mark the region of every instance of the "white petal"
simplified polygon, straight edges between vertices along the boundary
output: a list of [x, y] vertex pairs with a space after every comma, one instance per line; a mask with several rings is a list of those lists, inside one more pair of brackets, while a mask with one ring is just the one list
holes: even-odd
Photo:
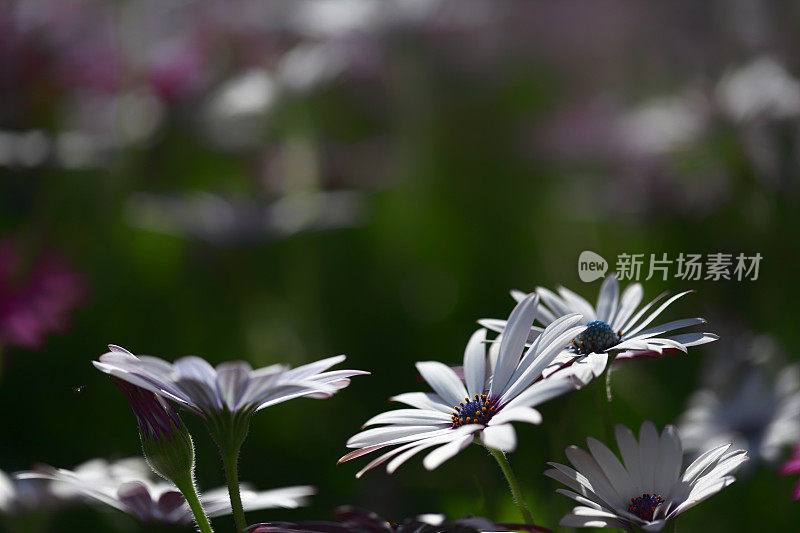
[[515, 450], [517, 441], [515, 432], [510, 423], [486, 427], [481, 433], [481, 441], [487, 446], [505, 452], [511, 452]]
[[642, 494], [646, 492], [645, 486], [641, 477], [639, 446], [631, 430], [619, 423], [615, 428], [616, 439], [626, 468], [636, 489], [634, 492], [638, 494]]
[[390, 401], [404, 403], [408, 405], [422, 409], [435, 410], [450, 414], [453, 412], [454, 406], [445, 403], [438, 395], [430, 393], [415, 392], [411, 393], [404, 393], [390, 398]]
[[709, 471], [700, 476], [696, 483], [701, 483], [707, 478], [720, 478], [728, 475], [749, 459], [745, 450], [734, 450], [736, 451], [727, 452], [722, 456], [717, 464]]
[[476, 322], [482, 327], [495, 332], [502, 333], [505, 329], [507, 324], [507, 320], [495, 319], [480, 319]]
[[433, 470], [457, 454], [471, 443], [474, 439], [474, 434], [468, 434], [441, 446], [426, 456], [423, 461], [423, 466], [428, 470]]
[[220, 364], [217, 369], [217, 381], [221, 398], [231, 411], [235, 411], [242, 406], [238, 404], [240, 400], [246, 394], [249, 381], [249, 376], [252, 369], [250, 365], [243, 361], [232, 361]]
[[480, 429], [479, 425], [472, 424], [459, 427], [454, 430], [450, 430], [447, 434], [420, 441], [417, 445], [394, 458], [387, 466], [387, 472], [391, 474], [400, 466], [409, 459], [421, 451], [430, 447], [459, 440], [465, 436], [470, 436]]
[[619, 293], [619, 284], [616, 275], [612, 274], [604, 279], [599, 292], [596, 313], [596, 320], [600, 320], [609, 324], [612, 322], [616, 313]]
[[711, 465], [716, 463], [721, 456], [730, 448], [731, 444], [725, 444], [708, 451], [699, 456], [686, 470], [682, 480], [690, 484], [694, 483]]
[[604, 444], [593, 438], [589, 437], [587, 440], [587, 444], [592, 455], [597, 463], [601, 468], [609, 481], [619, 494], [624, 495], [637, 493], [637, 488], [630, 476], [614, 453]]
[[577, 390], [576, 384], [568, 377], [562, 378], [556, 375], [552, 377], [544, 379], [535, 383], [518, 396], [506, 404], [505, 408], [509, 408], [521, 406], [535, 407], [565, 393], [572, 391]]
[[565, 449], [567, 457], [577, 471], [581, 473], [589, 480], [594, 491], [606, 501], [610, 503], [614, 509], [622, 506], [626, 500], [625, 495], [620, 495], [611, 483], [593, 457], [585, 451], [575, 446], [570, 446]]
[[485, 380], [486, 356], [485, 349], [486, 329], [478, 329], [471, 337], [465, 350], [464, 359], [464, 372], [467, 389], [468, 394], [470, 398], [477, 394], [482, 394]]
[[346, 355], [339, 355], [327, 358], [303, 365], [287, 371], [286, 376], [289, 379], [304, 380], [322, 372], [335, 365], [342, 362], [346, 359]]
[[620, 329], [624, 335], [632, 328], [636, 325], [636, 324], [647, 311], [658, 302], [669, 294], [668, 291], [664, 291], [646, 305], [639, 310], [636, 314], [620, 327]]
[[635, 334], [626, 335], [626, 339], [641, 339], [658, 336], [664, 333], [678, 329], [708, 322], [704, 319], [699, 317], [683, 319], [673, 321], [641, 331]]
[[[543, 305], [537, 311], [537, 317], [539, 321], [546, 325], [550, 323], [558, 317], [575, 311], [569, 307], [566, 302], [550, 290], [543, 287], [536, 287], [536, 293], [540, 298]], [[553, 311], [546, 314], [544, 306]]]
[[364, 423], [364, 427], [380, 424], [419, 425], [432, 425], [449, 424], [451, 421], [451, 416], [440, 411], [416, 409], [399, 409], [378, 414]]
[[717, 334], [703, 332], [705, 333], [691, 333], [672, 335], [669, 338], [681, 344], [686, 347], [695, 346], [715, 341], [719, 339]]
[[654, 424], [650, 421], [645, 421], [640, 428], [639, 442], [640, 466], [643, 486], [646, 491], [651, 492], [655, 490], [655, 476], [656, 466], [658, 462], [659, 435]]
[[578, 313], [582, 315], [586, 323], [593, 321], [595, 318], [595, 309], [591, 306], [587, 300], [568, 289], [564, 287], [558, 287], [558, 292], [563, 299], [568, 305], [572, 312]]
[[[558, 324], [558, 329], [562, 331], [555, 337], [549, 336], [546, 329], [531, 349], [536, 351], [532, 355], [533, 359], [527, 369], [519, 376], [511, 379], [501, 397], [501, 401], [509, 401], [531, 385], [562, 351], [566, 344], [586, 327], [582, 326], [572, 327], [569, 326], [580, 320], [580, 315], [570, 315], [562, 322]], [[547, 327], [549, 329], [555, 326], [557, 321]], [[550, 339], [549, 345], [544, 343]], [[569, 328], [563, 331], [562, 327]]]
[[555, 492], [559, 494], [563, 495], [585, 506], [600, 510], [603, 509], [602, 505], [581, 495], [566, 489], [558, 488]]
[[655, 469], [655, 489], [658, 494], [668, 494], [673, 485], [679, 480], [681, 471], [683, 454], [681, 443], [673, 426], [669, 425], [663, 431], [660, 438], [658, 463]]
[[383, 445], [392, 444], [397, 444], [441, 434], [448, 430], [428, 425], [421, 426], [395, 426], [375, 428], [371, 428], [360, 432], [349, 438], [346, 444], [348, 448], [358, 448], [371, 446], [379, 444]]
[[623, 529], [626, 527], [624, 523], [614, 518], [575, 514], [576, 510], [581, 509], [580, 507], [576, 507], [573, 512], [564, 516], [559, 523], [560, 526], [567, 527], [576, 527], [612, 528]]
[[544, 471], [544, 475], [562, 483], [585, 497], [595, 501], [605, 508], [613, 509], [614, 505], [610, 502], [616, 499], [611, 495], [598, 493], [590, 480], [583, 474], [565, 465], [551, 462], [547, 463], [555, 468]]
[[621, 296], [618, 312], [613, 321], [610, 325], [614, 331], [618, 331], [622, 329], [625, 324], [641, 301], [643, 294], [643, 289], [640, 283], [632, 283], [626, 287]]
[[676, 516], [694, 506], [733, 483], [736, 479], [731, 476], [716, 480], [712, 483], [695, 486], [686, 500], [670, 512], [669, 518]]
[[529, 295], [531, 293], [526, 293], [522, 291], [515, 289], [511, 289], [510, 294], [515, 301], [518, 302], [522, 301], [525, 297]]
[[692, 289], [678, 294], [670, 298], [662, 304], [645, 320], [630, 331], [624, 332], [623, 333], [626, 337], [634, 335], [645, 328], [648, 325], [664, 310], [675, 301], [683, 296], [694, 292]]
[[[368, 471], [382, 464], [401, 453], [405, 453], [409, 450], [413, 450], [417, 448], [421, 442], [428, 442], [425, 440], [417, 440], [398, 447], [383, 454], [369, 462], [360, 470], [356, 473], [355, 477], [358, 478], [362, 477]], [[410, 454], [405, 460], [409, 458], [414, 454]], [[419, 450], [414, 451], [416, 454]]]
[[525, 422], [538, 425], [542, 422], [542, 415], [536, 410], [532, 408], [524, 406], [518, 406], [520, 407], [504, 408], [490, 420], [488, 426], [497, 425], [509, 422]]
[[510, 378], [513, 374], [519, 362], [534, 319], [538, 302], [538, 296], [530, 295], [516, 306], [509, 317], [507, 327], [503, 334], [499, 349], [499, 353], [490, 388], [490, 396], [500, 396], [504, 390]]
[[417, 362], [416, 367], [424, 379], [439, 396], [445, 401], [455, 406], [465, 399], [467, 392], [464, 385], [452, 369], [442, 363], [434, 361], [428, 361], [426, 362]]

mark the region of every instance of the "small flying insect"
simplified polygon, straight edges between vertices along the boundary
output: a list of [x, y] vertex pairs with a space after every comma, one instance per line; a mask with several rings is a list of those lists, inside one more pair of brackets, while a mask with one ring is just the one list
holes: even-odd
[[81, 394], [85, 388], [85, 385], [76, 385], [78, 386], [73, 386], [72, 389], [73, 393], [77, 395]]

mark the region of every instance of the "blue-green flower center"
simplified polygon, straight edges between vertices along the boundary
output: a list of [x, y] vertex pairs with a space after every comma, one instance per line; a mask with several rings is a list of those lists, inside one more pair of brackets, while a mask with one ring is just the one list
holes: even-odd
[[576, 352], [580, 354], [598, 353], [603, 352], [608, 349], [619, 343], [621, 339], [621, 332], [614, 332], [612, 328], [604, 321], [596, 320], [588, 323], [585, 330], [571, 341]]
[[476, 394], [473, 399], [467, 398], [457, 406], [455, 406], [451, 417], [452, 427], [455, 428], [468, 424], [481, 424], [486, 425], [491, 418], [497, 411], [497, 399], [488, 397], [485, 393], [480, 395]]
[[646, 521], [652, 521], [656, 509], [664, 500], [661, 495], [645, 493], [641, 496], [636, 498], [631, 498], [631, 502], [628, 508], [628, 512]]

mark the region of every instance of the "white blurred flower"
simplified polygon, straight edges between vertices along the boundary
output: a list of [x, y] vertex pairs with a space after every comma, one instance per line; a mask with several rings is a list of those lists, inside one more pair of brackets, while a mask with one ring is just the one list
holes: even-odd
[[[155, 480], [149, 468], [142, 458], [131, 458], [116, 462], [108, 462], [98, 459], [83, 464], [73, 470], [44, 467], [35, 472], [27, 472], [16, 475], [19, 480], [47, 479], [51, 481], [53, 486], [63, 493], [103, 503], [133, 516], [144, 523], [162, 523], [189, 524], [193, 522], [192, 512], [179, 490], [173, 484], [160, 480]], [[307, 486], [290, 487], [258, 492], [243, 484], [240, 488], [243, 505], [246, 510], [254, 510], [279, 507], [292, 508], [305, 505], [309, 496], [315, 494], [315, 488]], [[200, 499], [209, 517], [231, 514], [227, 488], [222, 487], [201, 494]]]
[[790, 75], [783, 66], [772, 57], [764, 56], [746, 65], [725, 74], [716, 88], [717, 97], [723, 110], [735, 120], [744, 121], [759, 117], [778, 119], [794, 117], [800, 114], [800, 82]]
[[70, 500], [70, 497], [62, 497], [52, 491], [50, 484], [47, 480], [33, 479], [18, 479], [0, 470], [0, 516], [8, 516], [33, 512], [40, 513], [50, 508]]
[[769, 339], [757, 337], [748, 344], [749, 353], [744, 354], [745, 359], [730, 361], [742, 355], [728, 353], [722, 354], [706, 373], [716, 377], [689, 398], [688, 406], [678, 423], [685, 448], [698, 454], [724, 443], [732, 443], [736, 447], [747, 450], [751, 458], [774, 462], [779, 458], [781, 451], [800, 440], [800, 365], [795, 364], [783, 367], [773, 374], [768, 367], [774, 362]]
[[708, 106], [702, 95], [690, 93], [685, 95], [668, 96], [650, 99], [623, 115], [617, 125], [620, 145], [625, 149], [641, 155], [658, 155], [682, 148], [697, 140], [703, 131], [708, 118]]

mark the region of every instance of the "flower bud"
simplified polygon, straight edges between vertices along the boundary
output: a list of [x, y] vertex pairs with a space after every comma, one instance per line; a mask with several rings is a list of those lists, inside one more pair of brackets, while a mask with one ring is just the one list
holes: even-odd
[[180, 487], [193, 480], [194, 464], [194, 451], [193, 442], [188, 430], [174, 408], [169, 402], [146, 390], [130, 383], [111, 377], [112, 381], [124, 392], [137, 419], [144, 456], [151, 468], [156, 474]]

